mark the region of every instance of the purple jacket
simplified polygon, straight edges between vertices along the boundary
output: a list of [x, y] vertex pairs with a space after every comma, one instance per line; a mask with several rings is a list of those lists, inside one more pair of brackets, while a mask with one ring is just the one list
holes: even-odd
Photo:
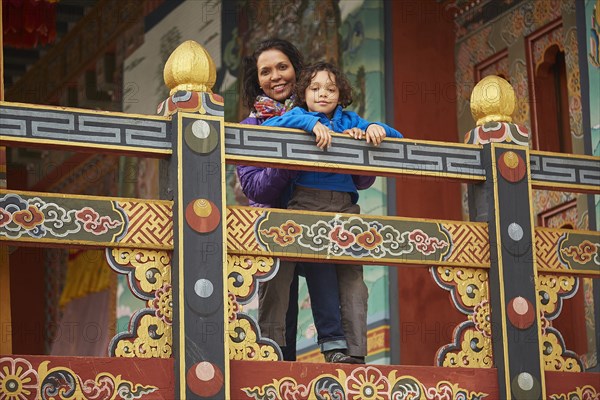
[[[300, 171], [282, 169], [245, 166], [240, 166], [237, 166], [237, 172], [243, 192], [249, 200], [252, 207], [286, 208], [288, 204], [281, 204], [287, 190]], [[375, 176], [367, 176], [353, 175], [352, 177], [357, 189], [360, 190], [368, 188], [375, 182]], [[241, 124], [256, 125], [261, 125], [265, 120], [254, 117], [249, 117], [240, 122]]]

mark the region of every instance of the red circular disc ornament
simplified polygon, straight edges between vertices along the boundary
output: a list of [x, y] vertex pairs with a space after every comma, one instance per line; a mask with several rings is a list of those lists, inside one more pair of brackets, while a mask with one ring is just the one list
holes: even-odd
[[508, 181], [514, 183], [518, 182], [523, 179], [526, 173], [526, 166], [521, 156], [513, 151], [507, 151], [500, 156], [498, 160], [498, 168], [502, 177]]
[[190, 390], [197, 395], [203, 397], [210, 397], [215, 395], [222, 389], [224, 381], [222, 372], [219, 367], [212, 363], [205, 361], [194, 364], [186, 373], [187, 383]]
[[185, 215], [186, 221], [192, 229], [200, 233], [209, 233], [216, 229], [222, 219], [219, 211], [215, 204], [209, 200], [205, 199], [196, 199], [188, 204], [186, 208]]
[[512, 325], [520, 329], [525, 329], [529, 328], [533, 324], [535, 317], [534, 308], [531, 302], [524, 298], [519, 296], [514, 298], [510, 300], [507, 310], [508, 318]]

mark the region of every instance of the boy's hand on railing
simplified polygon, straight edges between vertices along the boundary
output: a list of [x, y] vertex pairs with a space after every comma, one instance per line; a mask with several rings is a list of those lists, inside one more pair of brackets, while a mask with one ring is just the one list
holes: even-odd
[[384, 139], [387, 136], [385, 130], [382, 126], [375, 124], [371, 124], [367, 127], [366, 134], [366, 139], [367, 143], [373, 143], [373, 145], [378, 146]]
[[317, 146], [322, 149], [325, 149], [330, 147], [332, 139], [331, 133], [334, 132], [328, 128], [320, 122], [317, 122], [313, 129], [313, 133], [317, 136], [316, 137]]
[[360, 140], [364, 138], [366, 134], [362, 129], [355, 127], [353, 128], [347, 129], [343, 131], [344, 134], [348, 134], [351, 137], [355, 139]]

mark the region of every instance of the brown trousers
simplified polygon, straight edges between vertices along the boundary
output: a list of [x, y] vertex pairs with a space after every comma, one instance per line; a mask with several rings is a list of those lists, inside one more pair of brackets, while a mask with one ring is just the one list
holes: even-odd
[[[348, 347], [348, 354], [354, 356], [367, 356], [367, 320], [368, 290], [363, 278], [363, 266], [355, 265], [337, 264], [336, 269], [340, 295], [340, 299], [342, 323]], [[281, 265], [279, 271], [272, 280], [261, 283], [259, 290], [259, 324], [263, 333], [281, 345], [285, 345], [285, 315], [289, 302], [289, 290], [294, 272], [294, 265]], [[353, 204], [349, 193], [313, 189], [297, 187], [288, 205], [288, 209], [304, 210], [328, 212], [360, 213], [360, 208], [357, 204]], [[272, 304], [275, 300], [279, 305]], [[265, 301], [270, 303], [265, 307]], [[265, 297], [266, 291], [270, 293]], [[267, 309], [271, 310], [265, 313]]]

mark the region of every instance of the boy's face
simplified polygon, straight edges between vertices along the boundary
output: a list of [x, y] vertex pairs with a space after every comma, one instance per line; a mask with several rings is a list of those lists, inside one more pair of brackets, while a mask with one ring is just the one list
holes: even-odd
[[336, 85], [335, 76], [327, 71], [318, 71], [311, 81], [305, 92], [305, 96], [307, 107], [309, 111], [325, 113], [330, 119], [338, 104], [339, 98], [339, 90]]

